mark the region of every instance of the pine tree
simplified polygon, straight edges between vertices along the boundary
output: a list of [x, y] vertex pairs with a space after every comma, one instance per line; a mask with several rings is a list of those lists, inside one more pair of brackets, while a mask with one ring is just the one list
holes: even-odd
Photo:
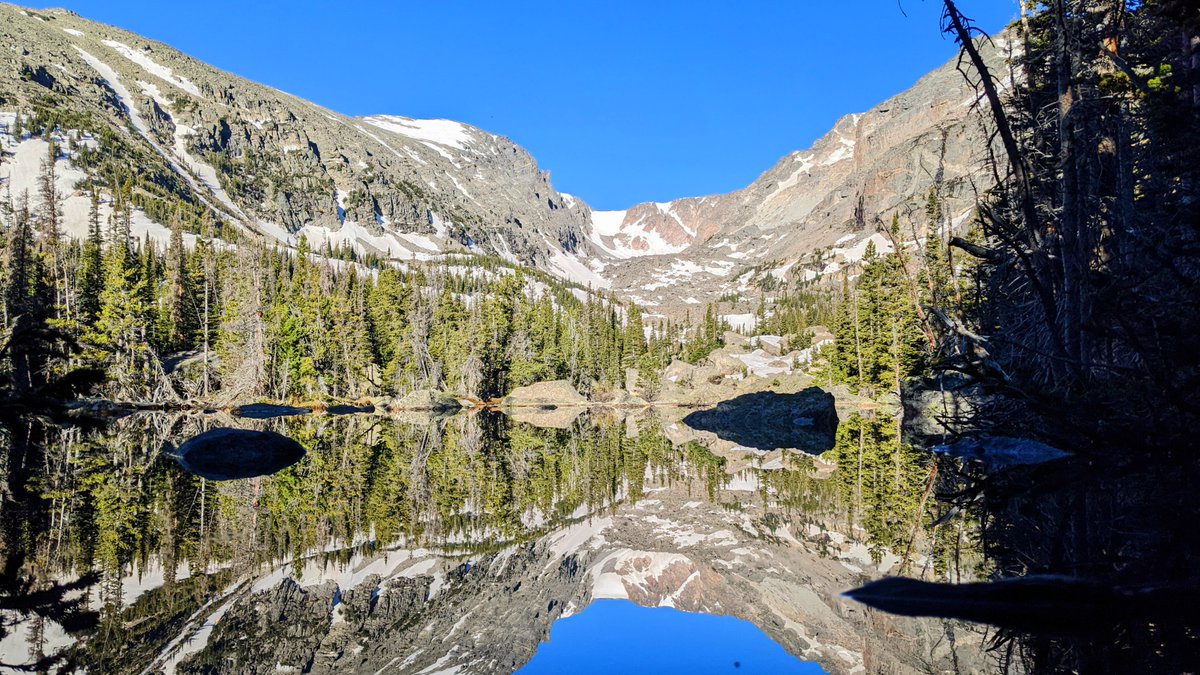
[[88, 215], [88, 234], [83, 246], [79, 276], [80, 294], [79, 298], [80, 320], [85, 327], [91, 326], [97, 318], [100, 306], [99, 297], [101, 293], [104, 273], [103, 264], [103, 240], [100, 213], [100, 196], [94, 184], [90, 196], [90, 205]]
[[94, 359], [108, 364], [106, 370], [117, 397], [135, 398], [147, 392], [146, 360], [148, 348], [144, 323], [147, 309], [144, 305], [144, 281], [139, 278], [137, 259], [132, 249], [129, 237], [131, 206], [127, 199], [123, 199], [115, 206], [113, 230], [115, 237], [104, 258], [104, 276], [96, 321], [87, 339], [100, 353], [93, 355]]

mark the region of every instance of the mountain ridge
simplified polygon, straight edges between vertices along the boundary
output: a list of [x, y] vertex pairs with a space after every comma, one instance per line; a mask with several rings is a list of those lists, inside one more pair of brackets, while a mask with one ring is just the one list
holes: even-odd
[[[665, 317], [730, 294], [746, 297], [821, 278], [855, 263], [869, 237], [884, 251], [894, 244], [874, 232], [895, 212], [911, 244], [931, 226], [944, 229], [964, 222], [977, 194], [991, 185], [970, 148], [987, 146], [984, 129], [973, 111], [974, 92], [950, 62], [924, 76], [911, 88], [862, 113], [847, 114], [807, 149], [787, 153], [746, 187], [728, 193], [637, 204], [620, 211], [593, 210], [581, 199], [555, 190], [534, 157], [507, 137], [453, 120], [422, 120], [396, 115], [346, 116], [280, 90], [215, 69], [167, 45], [60, 10], [35, 11], [0, 3], [9, 50], [0, 79], [0, 110], [37, 108], [39, 97], [55, 97], [58, 105], [91, 117], [92, 125], [125, 130], [124, 142], [98, 151], [142, 153], [159, 166], [137, 185], [146, 193], [145, 218], [155, 222], [151, 200], [179, 199], [242, 232], [294, 247], [302, 235], [316, 248], [346, 249], [395, 261], [434, 261], [451, 252], [476, 252], [541, 269], [582, 285], [615, 291]], [[924, 202], [930, 193], [943, 203], [944, 222], [925, 223]], [[1004, 58], [1009, 41], [999, 37], [985, 50], [994, 63]], [[69, 214], [81, 214], [79, 190], [65, 184]], [[34, 168], [9, 169], [6, 182], [11, 192], [15, 175]], [[64, 174], [79, 162], [68, 153]]]

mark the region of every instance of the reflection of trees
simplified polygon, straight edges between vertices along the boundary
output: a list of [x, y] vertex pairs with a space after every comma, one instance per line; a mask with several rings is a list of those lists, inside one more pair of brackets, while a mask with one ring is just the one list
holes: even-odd
[[0, 668], [45, 670], [62, 661], [61, 655], [45, 653], [47, 622], [53, 622], [69, 633], [76, 634], [95, 625], [95, 616], [86, 606], [85, 597], [74, 593], [87, 591], [99, 577], [91, 571], [80, 575], [74, 582], [61, 583], [55, 579], [54, 568], [64, 560], [63, 530], [66, 519], [61, 496], [53, 493], [48, 499], [38, 492], [54, 487], [64, 472], [64, 451], [70, 446], [46, 442], [44, 425], [37, 420], [9, 418], [0, 428], [0, 470], [5, 480], [0, 495], [0, 602], [0, 640], [28, 621], [28, 662], [0, 663]]
[[838, 427], [835, 446], [828, 454], [838, 467], [831, 477], [845, 508], [850, 527], [862, 527], [865, 531], [872, 556], [878, 563], [885, 550], [902, 551], [908, 549], [923, 515], [918, 512], [929, 473], [929, 459], [927, 454], [916, 451], [910, 446], [900, 442], [894, 423], [854, 413]]
[[[55, 597], [45, 580], [94, 575], [100, 582], [77, 602], [43, 614], [64, 627], [90, 607], [99, 611], [97, 628], [67, 656], [100, 672], [122, 672], [143, 667], [196, 611], [248, 571], [326, 550], [345, 559], [353, 548], [395, 545], [485, 547], [535, 537], [574, 518], [609, 508], [621, 499], [640, 499], [647, 479], [661, 485], [681, 485], [714, 496], [726, 480], [725, 461], [697, 443], [674, 447], [655, 418], [644, 419], [632, 435], [623, 424], [577, 421], [572, 429], [542, 429], [515, 423], [503, 415], [479, 413], [415, 425], [373, 416], [316, 416], [236, 422], [286, 433], [307, 448], [305, 459], [273, 475], [229, 482], [205, 481], [186, 473], [158, 450], [227, 421], [217, 417], [138, 415], [125, 418], [96, 433], [54, 429], [32, 441], [22, 464], [28, 519], [4, 517], [4, 533], [10, 564], [5, 591], [11, 597], [29, 597], [40, 588]], [[135, 596], [122, 589], [137, 586], [139, 577], [150, 589]]]

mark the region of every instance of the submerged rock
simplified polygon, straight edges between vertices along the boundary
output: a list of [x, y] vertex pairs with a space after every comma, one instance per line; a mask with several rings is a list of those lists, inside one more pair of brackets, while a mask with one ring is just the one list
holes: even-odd
[[933, 452], [959, 458], [968, 461], [981, 461], [987, 470], [994, 471], [1016, 466], [1038, 464], [1070, 456], [1070, 453], [1034, 440], [997, 436], [984, 436], [977, 438], [963, 439], [950, 444], [939, 445], [933, 448]]
[[169, 453], [187, 472], [212, 480], [233, 480], [273, 474], [297, 462], [305, 456], [306, 451], [299, 443], [292, 439], [274, 432], [224, 428], [216, 428], [187, 440], [173, 453]]

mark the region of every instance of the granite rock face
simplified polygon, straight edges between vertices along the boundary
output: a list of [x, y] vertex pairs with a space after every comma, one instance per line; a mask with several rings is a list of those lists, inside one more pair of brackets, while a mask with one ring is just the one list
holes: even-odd
[[[895, 245], [882, 231], [898, 218], [901, 245], [925, 236], [930, 230], [942, 234], [963, 229], [972, 217], [976, 197], [993, 185], [984, 165], [990, 143], [986, 110], [980, 110], [977, 93], [958, 70], [956, 58], [926, 75], [911, 88], [862, 113], [847, 115], [808, 149], [787, 154], [746, 188], [729, 193], [634, 206], [625, 211], [604, 213], [592, 219], [606, 225], [591, 232], [598, 246], [623, 259], [604, 270], [617, 288], [670, 315], [682, 307], [737, 292], [745, 294], [786, 281], [804, 281], [826, 276], [861, 259], [869, 238], [882, 253]], [[1004, 33], [980, 44], [981, 51], [999, 78], [1009, 77], [1006, 62], [1015, 46]], [[931, 194], [939, 204], [932, 220], [926, 209]]]

